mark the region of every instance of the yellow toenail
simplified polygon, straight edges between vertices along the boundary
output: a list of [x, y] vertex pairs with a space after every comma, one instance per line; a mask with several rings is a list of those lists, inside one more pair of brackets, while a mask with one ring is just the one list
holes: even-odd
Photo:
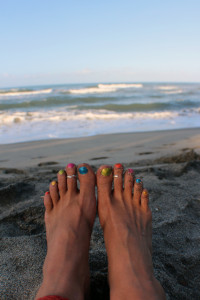
[[51, 184], [52, 186], [56, 185], [56, 181], [52, 181]]
[[59, 173], [60, 175], [64, 174], [64, 170], [60, 170]]
[[104, 168], [103, 170], [102, 168], [101, 175], [105, 176], [109, 176], [112, 172], [112, 169], [110, 168]]

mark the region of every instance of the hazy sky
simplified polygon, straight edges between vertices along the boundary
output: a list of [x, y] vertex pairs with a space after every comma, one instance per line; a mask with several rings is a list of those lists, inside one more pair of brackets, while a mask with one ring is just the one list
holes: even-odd
[[147, 0], [136, 1], [132, 0], [103, 0], [99, 1], [75, 0], [0, 0], [0, 87], [32, 85], [38, 84], [96, 82], [113, 82], [128, 81], [132, 82], [149, 81], [200, 81], [200, 0], [151, 1]]

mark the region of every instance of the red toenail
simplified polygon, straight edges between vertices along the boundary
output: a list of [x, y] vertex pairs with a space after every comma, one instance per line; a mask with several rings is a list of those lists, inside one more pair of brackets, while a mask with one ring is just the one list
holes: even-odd
[[116, 163], [114, 167], [118, 169], [119, 169], [123, 168], [122, 164], [118, 163], [117, 164]]
[[47, 195], [51, 193], [48, 191], [44, 194]]
[[67, 166], [67, 168], [73, 168], [75, 165], [73, 163], [69, 163]]

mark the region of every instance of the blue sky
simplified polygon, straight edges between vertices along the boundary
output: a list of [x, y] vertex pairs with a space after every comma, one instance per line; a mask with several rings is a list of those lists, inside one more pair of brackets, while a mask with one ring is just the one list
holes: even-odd
[[171, 81], [200, 82], [200, 0], [180, 1], [155, 1], [143, 0], [139, 1], [129, 0], [118, 1], [108, 0], [95, 1], [41, 0], [1, 0], [0, 6], [0, 87], [19, 86], [46, 84], [98, 82], [112, 82]]

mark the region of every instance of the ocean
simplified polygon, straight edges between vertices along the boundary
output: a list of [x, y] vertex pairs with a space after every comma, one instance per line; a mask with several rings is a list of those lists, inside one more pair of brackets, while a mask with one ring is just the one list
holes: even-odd
[[0, 144], [47, 139], [80, 137], [111, 133], [133, 132], [200, 127], [200, 83], [113, 83], [109, 84], [98, 83], [96, 84], [73, 84], [10, 88], [0, 89]]

